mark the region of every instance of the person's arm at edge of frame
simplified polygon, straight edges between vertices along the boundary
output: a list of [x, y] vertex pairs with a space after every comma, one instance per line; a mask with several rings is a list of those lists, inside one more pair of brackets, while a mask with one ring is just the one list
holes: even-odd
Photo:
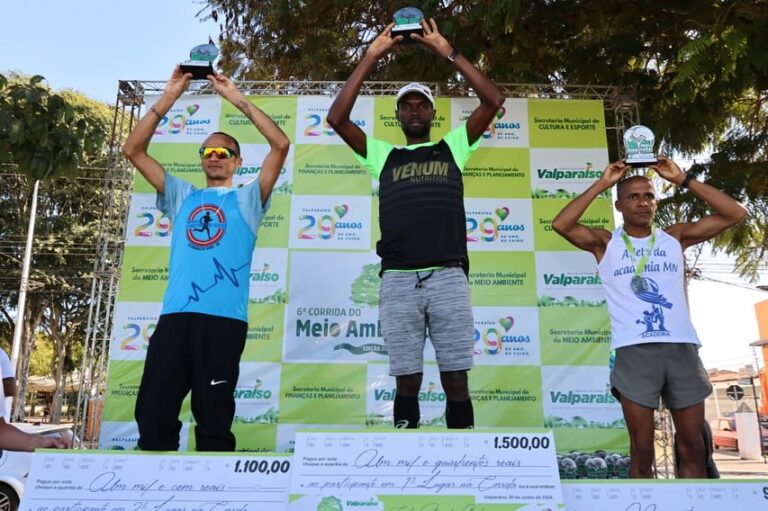
[[[506, 98], [497, 86], [468, 60], [458, 52], [453, 63], [456, 69], [468, 82], [480, 100], [480, 104], [472, 113], [467, 121], [467, 128], [468, 142], [470, 146], [478, 140], [489, 126], [498, 111], [503, 105]], [[428, 24], [423, 18], [421, 22], [424, 33], [424, 37], [417, 34], [411, 34], [411, 38], [417, 41], [437, 55], [447, 60], [454, 50], [453, 46], [440, 33], [434, 19], [430, 18]]]
[[402, 41], [402, 36], [391, 37], [391, 33], [394, 23], [390, 23], [372, 42], [361, 60], [350, 75], [329, 109], [326, 121], [353, 151], [364, 158], [367, 158], [367, 146], [365, 132], [352, 122], [349, 117], [363, 82], [373, 70], [379, 59], [391, 50], [393, 46]]
[[619, 160], [608, 165], [599, 179], [592, 184], [581, 194], [566, 205], [555, 217], [552, 222], [552, 229], [575, 246], [593, 254], [599, 262], [602, 258], [611, 235], [610, 231], [600, 228], [592, 228], [579, 223], [581, 217], [592, 202], [603, 192], [609, 189], [625, 176], [629, 168], [623, 161]]
[[[694, 222], [687, 222], [675, 224], [668, 228], [667, 232], [679, 240], [683, 249], [710, 239], [743, 220], [747, 215], [747, 210], [738, 201], [721, 191], [703, 182], [692, 179], [687, 182], [687, 187], [696, 197], [704, 201], [715, 212]], [[662, 178], [678, 186], [682, 184], [687, 175], [673, 160], [664, 155], [659, 155], [657, 164], [649, 166]]]
[[2, 418], [0, 418], [0, 449], [19, 451], [32, 452], [36, 449], [43, 448], [71, 448], [71, 440], [65, 438], [45, 437], [38, 435], [28, 434], [9, 424]]
[[149, 111], [138, 122], [128, 136], [122, 147], [122, 152], [152, 186], [160, 193], [164, 193], [165, 171], [158, 161], [149, 155], [147, 151], [151, 139], [159, 123], [178, 99], [187, 89], [192, 77], [191, 73], [183, 74], [177, 65], [168, 81], [162, 95]]
[[270, 149], [263, 162], [259, 174], [259, 182], [262, 204], [264, 204], [272, 191], [289, 151], [290, 141], [286, 135], [268, 115], [249, 101], [230, 79], [222, 75], [209, 75], [208, 77], [217, 92], [245, 115], [268, 142]]

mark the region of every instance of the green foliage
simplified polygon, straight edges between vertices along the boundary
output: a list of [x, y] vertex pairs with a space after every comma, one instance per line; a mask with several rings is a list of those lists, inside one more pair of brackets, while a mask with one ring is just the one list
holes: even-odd
[[13, 79], [0, 75], [0, 163], [15, 163], [21, 172], [33, 179], [44, 179], [56, 174], [63, 175], [73, 175], [79, 167], [88, 163], [90, 157], [98, 154], [109, 132], [102, 123], [92, 117], [86, 105], [72, 102], [72, 94], [54, 94], [43, 83], [44, 77], [36, 75], [27, 80]]
[[[409, 2], [437, 21], [444, 37], [497, 83], [542, 83], [554, 86], [588, 84], [630, 87], [636, 91], [642, 123], [652, 128], [667, 152], [676, 151], [688, 155], [714, 150], [712, 161], [693, 170], [735, 196], [749, 201], [750, 220], [717, 238], [715, 248], [736, 256], [743, 274], [753, 279], [768, 250], [765, 227], [768, 222], [766, 172], [768, 124], [768, 0], [709, 0], [698, 2], [618, 2], [611, 0], [503, 0], [479, 2], [475, 0], [425, 0]], [[366, 50], [368, 43], [391, 21], [393, 12], [404, 5], [402, 1], [298, 0], [208, 0], [200, 15], [220, 22], [221, 69], [239, 79], [345, 80]], [[422, 81], [438, 82], [449, 90], [461, 80], [452, 66], [416, 45], [404, 45], [382, 60], [369, 80]], [[702, 205], [679, 193], [660, 205], [660, 216], [675, 221], [691, 221], [706, 213]]]

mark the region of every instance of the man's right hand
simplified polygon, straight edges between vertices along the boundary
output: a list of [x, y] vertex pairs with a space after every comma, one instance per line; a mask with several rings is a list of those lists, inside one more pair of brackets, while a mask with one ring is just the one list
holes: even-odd
[[624, 178], [631, 167], [621, 160], [608, 164], [599, 180], [604, 184], [606, 189], [610, 188], [623, 178]]
[[370, 45], [366, 53], [377, 60], [390, 51], [392, 47], [404, 40], [402, 35], [392, 37], [391, 33], [396, 23], [392, 22], [376, 37]]
[[174, 101], [182, 96], [187, 90], [192, 78], [192, 73], [182, 73], [180, 66], [177, 65], [174, 70], [169, 80], [167, 81], [164, 93], [172, 97]]

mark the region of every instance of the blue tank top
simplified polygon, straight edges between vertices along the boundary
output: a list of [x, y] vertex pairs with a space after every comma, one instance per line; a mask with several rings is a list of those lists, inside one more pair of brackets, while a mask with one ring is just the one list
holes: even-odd
[[158, 194], [157, 205], [173, 222], [168, 283], [163, 302], [162, 314], [185, 312], [195, 312], [247, 321], [247, 310], [250, 268], [259, 223], [269, 205], [262, 207], [258, 179], [241, 188], [226, 188], [222, 187], [199, 189], [184, 181], [166, 174], [163, 194]]

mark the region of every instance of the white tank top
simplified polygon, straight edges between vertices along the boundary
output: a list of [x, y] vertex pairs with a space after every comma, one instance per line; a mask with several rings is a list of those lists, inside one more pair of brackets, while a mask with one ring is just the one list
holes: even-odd
[[[657, 342], [700, 343], [690, 318], [684, 286], [684, 262], [682, 248], [678, 240], [660, 229], [655, 230], [655, 242], [649, 254], [648, 251], [652, 235], [644, 238], [629, 238], [635, 253], [631, 257], [622, 236], [622, 227], [613, 232], [604, 256], [597, 267], [605, 290], [612, 331], [612, 349], [636, 344]], [[635, 266], [647, 252], [647, 260], [642, 275], [635, 277]]]

